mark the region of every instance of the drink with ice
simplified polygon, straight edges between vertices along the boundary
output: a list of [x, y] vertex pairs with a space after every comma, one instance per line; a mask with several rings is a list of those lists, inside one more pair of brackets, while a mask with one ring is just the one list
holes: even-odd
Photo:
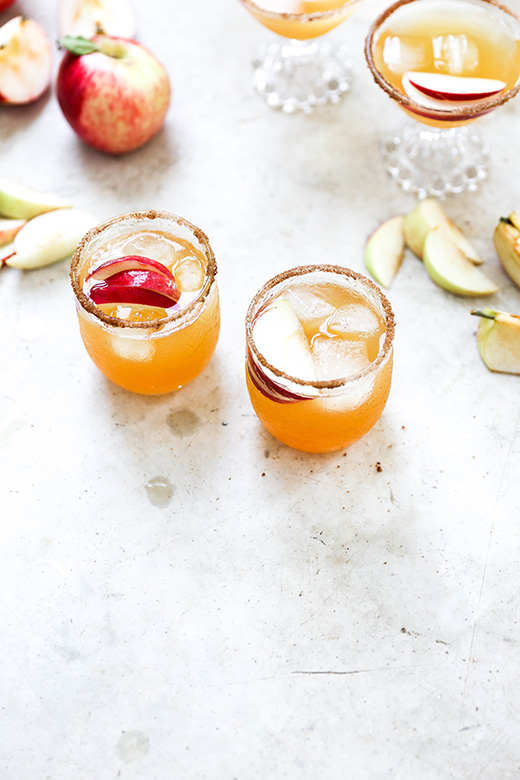
[[71, 277], [82, 338], [89, 354], [100, 370], [115, 383], [132, 391], [149, 394], [166, 393], [181, 387], [198, 375], [208, 362], [217, 343], [220, 321], [215, 259], [207, 238], [200, 230], [185, 220], [169, 213], [150, 211], [123, 215], [101, 225], [88, 233], [78, 247], [71, 263]]
[[391, 383], [394, 322], [390, 304], [374, 284], [355, 272], [336, 266], [307, 266], [291, 270], [269, 281], [252, 300], [246, 319], [246, 378], [251, 401], [260, 420], [275, 437], [297, 449], [314, 452], [331, 451], [344, 448], [364, 435], [380, 417], [387, 399]]

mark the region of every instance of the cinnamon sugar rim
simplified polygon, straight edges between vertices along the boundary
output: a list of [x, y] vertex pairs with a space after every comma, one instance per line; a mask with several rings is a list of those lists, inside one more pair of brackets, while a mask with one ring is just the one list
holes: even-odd
[[269, 18], [301, 22], [322, 20], [332, 17], [340, 13], [350, 6], [360, 2], [362, 0], [349, 0], [339, 7], [323, 11], [318, 11], [307, 13], [292, 13], [271, 11], [262, 7], [252, 0], [241, 0], [242, 4], [251, 10], [260, 13]]
[[[300, 266], [281, 273], [269, 280], [254, 296], [248, 308], [245, 321], [247, 343], [255, 358], [262, 367], [267, 369], [278, 378], [285, 380], [304, 388], [312, 388], [318, 390], [331, 390], [349, 385], [364, 377], [376, 372], [388, 356], [392, 347], [395, 333], [395, 319], [390, 302], [375, 283], [361, 274], [345, 267], [334, 265], [316, 265]], [[279, 284], [290, 279], [316, 272], [334, 273], [362, 283], [379, 301], [383, 309], [386, 329], [385, 334], [385, 339], [376, 359], [372, 362], [362, 371], [357, 374], [347, 377], [342, 377], [332, 380], [304, 380], [290, 375], [268, 362], [257, 348], [253, 336], [253, 325], [261, 304], [268, 302], [270, 292]]]
[[[377, 17], [370, 26], [365, 42], [365, 56], [375, 82], [392, 98], [402, 105], [411, 109], [419, 109], [424, 111], [425, 106], [412, 100], [386, 80], [377, 68], [373, 58], [373, 51], [374, 37], [384, 22], [397, 10], [401, 7], [420, 0], [399, 0], [390, 6]], [[484, 108], [486, 112], [502, 105], [517, 94], [520, 90], [520, 74], [516, 84], [508, 90], [494, 97], [474, 101], [474, 105], [467, 106], [462, 110], [460, 106], [449, 110], [431, 108], [427, 109], [437, 116], [464, 118], [476, 117], [482, 114]], [[478, 0], [479, 3], [486, 3], [509, 15], [520, 24], [520, 17], [513, 11], [496, 0]]]
[[[69, 274], [74, 292], [82, 308], [106, 324], [115, 327], [149, 330], [157, 330], [169, 323], [186, 318], [201, 304], [206, 300], [210, 292], [217, 273], [217, 266], [215, 257], [206, 234], [187, 220], [172, 213], [164, 211], [149, 210], [149, 211], [128, 212], [101, 223], [87, 232], [81, 240], [73, 254]], [[204, 285], [196, 298], [185, 307], [176, 311], [167, 317], [158, 318], [147, 322], [131, 322], [111, 316], [102, 311], [84, 292], [79, 282], [79, 268], [83, 259], [82, 255], [91, 240], [100, 235], [106, 230], [122, 222], [151, 220], [160, 219], [173, 222], [188, 229], [202, 246], [207, 261]]]

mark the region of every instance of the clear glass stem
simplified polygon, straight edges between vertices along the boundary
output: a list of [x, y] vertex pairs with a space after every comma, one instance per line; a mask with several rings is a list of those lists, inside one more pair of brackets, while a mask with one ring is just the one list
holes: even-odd
[[440, 197], [449, 193], [459, 193], [466, 190], [475, 190], [479, 183], [487, 176], [487, 149], [477, 133], [472, 128], [467, 126], [445, 129], [430, 127], [415, 122], [407, 125], [399, 132], [386, 139], [382, 147], [382, 154], [386, 169], [404, 190], [415, 193], [420, 197], [435, 196]]
[[349, 89], [351, 80], [351, 68], [347, 49], [343, 46], [334, 46], [329, 41], [284, 39], [270, 45], [254, 62], [254, 81], [257, 91], [262, 95], [269, 105], [289, 113], [299, 110], [309, 112], [316, 107], [330, 102], [335, 103]]

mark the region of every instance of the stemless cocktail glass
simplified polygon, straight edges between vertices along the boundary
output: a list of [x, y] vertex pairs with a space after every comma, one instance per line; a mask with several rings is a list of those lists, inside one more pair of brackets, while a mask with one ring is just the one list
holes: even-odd
[[254, 62], [255, 73], [254, 78], [255, 87], [271, 106], [289, 113], [299, 109], [309, 111], [318, 106], [337, 101], [349, 88], [351, 80], [351, 67], [346, 48], [326, 42], [317, 42], [313, 39], [325, 34], [340, 24], [350, 15], [362, 0], [240, 0], [250, 13], [266, 27], [286, 39], [268, 47], [263, 57]]
[[365, 53], [375, 81], [410, 116], [422, 124], [412, 125], [383, 142], [383, 155], [386, 168], [402, 187], [423, 196], [474, 189], [487, 173], [487, 150], [477, 134], [465, 126], [511, 99], [520, 90], [520, 20], [511, 10], [494, 0], [400, 0], [384, 11], [373, 23], [366, 38]]
[[366, 434], [381, 416], [390, 391], [393, 357], [394, 319], [390, 304], [377, 286], [361, 275], [343, 267], [328, 265], [312, 265], [292, 269], [271, 279], [253, 298], [246, 315], [246, 380], [253, 408], [262, 423], [273, 436], [295, 449], [310, 452], [327, 452], [345, 448]]
[[[72, 260], [70, 273], [82, 339], [91, 358], [106, 377], [123, 388], [142, 394], [160, 394], [179, 389], [198, 375], [209, 361], [217, 343], [220, 325], [219, 300], [216, 279], [217, 268], [215, 258], [206, 235], [183, 218], [161, 211], [129, 213], [113, 218], [88, 232], [78, 246]], [[159, 263], [173, 273], [181, 297], [173, 306], [166, 308], [149, 305], [144, 297], [142, 305], [127, 302], [95, 304], [92, 299], [90, 275], [93, 270], [117, 258], [134, 257], [138, 255]]]

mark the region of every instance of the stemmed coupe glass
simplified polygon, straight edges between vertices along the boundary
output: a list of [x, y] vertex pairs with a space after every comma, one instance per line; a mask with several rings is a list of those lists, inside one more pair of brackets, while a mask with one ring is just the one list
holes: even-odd
[[468, 125], [511, 99], [520, 90], [520, 20], [513, 11], [495, 0], [399, 0], [379, 15], [371, 26], [365, 42], [366, 59], [375, 81], [416, 122], [384, 140], [382, 152], [386, 168], [402, 187], [422, 197], [473, 190], [487, 174], [487, 150], [480, 138]]

